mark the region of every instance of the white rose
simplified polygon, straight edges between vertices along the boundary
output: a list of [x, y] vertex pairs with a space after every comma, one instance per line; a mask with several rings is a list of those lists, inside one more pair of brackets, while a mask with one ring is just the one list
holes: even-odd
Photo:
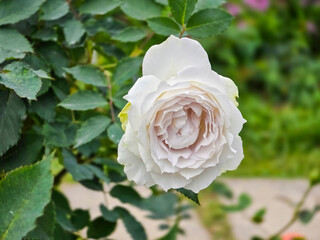
[[237, 107], [237, 103], [235, 99], [238, 95], [237, 87], [230, 79], [220, 76], [212, 70], [207, 54], [203, 48], [197, 41], [187, 38], [180, 39], [171, 35], [166, 41], [159, 45], [152, 46], [146, 53], [143, 63], [143, 77], [139, 78], [129, 92], [124, 98], [130, 102], [119, 115], [122, 121], [125, 132], [120, 142], [118, 152], [118, 162], [124, 165], [124, 170], [129, 180], [133, 180], [136, 184], [150, 186], [157, 184], [166, 191], [170, 189], [185, 188], [197, 193], [211, 184], [213, 180], [223, 172], [236, 169], [243, 158], [242, 140], [238, 135], [245, 121]]

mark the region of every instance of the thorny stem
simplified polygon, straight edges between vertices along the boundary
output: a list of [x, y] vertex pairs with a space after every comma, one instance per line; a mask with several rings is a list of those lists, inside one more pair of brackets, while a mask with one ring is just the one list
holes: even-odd
[[284, 226], [277, 232], [273, 235], [270, 237], [266, 239], [271, 240], [279, 236], [287, 230], [291, 225], [295, 223], [299, 216], [299, 214], [303, 205], [304, 205], [305, 201], [313, 187], [311, 184], [310, 184], [304, 193], [301, 199], [296, 206], [294, 210], [293, 216], [292, 217], [286, 225]]
[[105, 73], [107, 79], [108, 91], [109, 100], [110, 110], [113, 123], [114, 122], [116, 122], [116, 120], [113, 106], [112, 93], [112, 86], [110, 77], [108, 72], [106, 70]]
[[180, 33], [179, 38], [181, 38], [186, 30], [186, 28], [184, 24], [183, 23], [183, 28], [181, 32]]

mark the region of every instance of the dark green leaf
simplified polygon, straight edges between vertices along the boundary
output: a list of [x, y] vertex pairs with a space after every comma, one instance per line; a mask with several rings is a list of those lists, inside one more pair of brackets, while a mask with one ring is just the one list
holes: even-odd
[[244, 193], [240, 195], [238, 199], [238, 203], [235, 205], [225, 206], [227, 205], [222, 205], [222, 207], [225, 211], [230, 212], [234, 212], [241, 211], [245, 209], [251, 204], [251, 200], [250, 196]]
[[[0, 28], [0, 49], [3, 51], [10, 51], [5, 53], [6, 55], [5, 59], [4, 60], [8, 58], [15, 58], [16, 55], [20, 56], [21, 53], [32, 52], [33, 52], [33, 50], [30, 44], [26, 38], [24, 36], [14, 29], [8, 28]], [[9, 55], [12, 53], [12, 56]]]
[[77, 148], [78, 150], [83, 156], [88, 157], [97, 152], [100, 147], [100, 141], [97, 139], [95, 139], [91, 141], [90, 142], [85, 144], [78, 147]]
[[128, 58], [124, 59], [119, 63], [115, 69], [113, 77], [114, 82], [118, 84], [121, 84], [127, 80], [131, 78], [139, 72], [142, 62], [142, 58], [138, 57], [136, 58]]
[[177, 222], [176, 222], [169, 231], [166, 235], [158, 239], [159, 240], [176, 240], [177, 238], [177, 236], [179, 231], [179, 227]]
[[42, 84], [41, 78], [38, 75], [30, 66], [25, 63], [21, 62], [13, 62], [7, 66], [3, 69], [8, 71], [8, 72], [0, 74], [0, 84], [2, 84], [9, 88], [14, 90], [21, 98], [36, 99], [36, 96], [40, 89]]
[[79, 65], [71, 68], [68, 68], [64, 69], [76, 79], [85, 83], [94, 85], [95, 86], [106, 86], [106, 79], [104, 74], [97, 68], [91, 65]]
[[113, 40], [116, 40], [122, 42], [134, 42], [138, 41], [142, 39], [146, 36], [146, 32], [140, 28], [134, 27], [129, 27], [122, 30], [122, 31], [112, 37]]
[[84, 122], [78, 130], [76, 136], [75, 142], [75, 146], [73, 147], [77, 147], [89, 142], [98, 136], [104, 131], [105, 131], [107, 127], [110, 123], [111, 119], [105, 116], [97, 116], [89, 119]]
[[103, 187], [102, 183], [100, 181], [97, 177], [92, 178], [94, 179], [80, 181], [80, 185], [81, 184], [87, 188], [88, 188], [95, 191], [102, 191], [104, 190]]
[[55, 225], [54, 234], [54, 239], [61, 240], [59, 239], [68, 240], [76, 240], [77, 238], [78, 237], [74, 235], [69, 232], [66, 231], [58, 224]]
[[125, 2], [121, 7], [121, 8], [124, 12], [126, 14], [131, 17], [136, 19], [143, 20], [154, 17], [160, 16], [161, 14], [161, 6], [157, 4], [150, 0], [125, 0]]
[[116, 207], [115, 210], [120, 216], [128, 232], [131, 236], [133, 240], [146, 240], [147, 238], [145, 231], [143, 227], [140, 222], [137, 221], [130, 213], [130, 212], [125, 209], [121, 207]]
[[81, 37], [85, 34], [85, 30], [81, 22], [77, 20], [73, 19], [71, 19], [64, 23], [63, 30], [66, 41], [69, 45], [71, 45], [75, 44], [80, 41]]
[[60, 122], [55, 122], [51, 124], [47, 123], [46, 122], [43, 126], [42, 133], [43, 134], [45, 138], [45, 142], [47, 146], [66, 147], [67, 147], [73, 144], [75, 138], [77, 127], [76, 125], [72, 123]]
[[43, 41], [57, 41], [58, 37], [57, 33], [56, 33], [55, 29], [51, 28], [44, 28], [36, 31], [32, 36], [33, 38], [42, 40]]
[[73, 154], [67, 150], [63, 149], [62, 153], [63, 155], [63, 163], [66, 169], [70, 172], [72, 176], [75, 181], [80, 181], [88, 179], [92, 179], [94, 176], [92, 172], [87, 166], [87, 164], [79, 164], [77, 161], [77, 160]]
[[110, 192], [111, 196], [112, 196], [118, 199], [122, 202], [125, 203], [129, 203], [135, 206], [140, 206], [140, 205], [143, 200], [143, 199], [132, 187], [121, 185], [115, 185]]
[[105, 174], [103, 170], [96, 166], [92, 165], [89, 165], [87, 166], [97, 178], [107, 183], [110, 183], [110, 180], [106, 174]]
[[41, 8], [43, 14], [41, 17], [42, 20], [55, 20], [60, 18], [67, 14], [69, 12], [69, 8], [67, 2], [63, 0], [49, 0], [44, 3]]
[[200, 205], [199, 199], [198, 198], [198, 194], [193, 192], [193, 191], [183, 188], [180, 188], [175, 190], [179, 192], [197, 204]]
[[35, 13], [39, 8], [42, 3], [46, 1], [44, 0], [11, 0], [9, 1], [0, 1], [0, 25], [17, 23], [18, 22], [29, 17]]
[[109, 139], [116, 144], [119, 144], [121, 138], [124, 132], [123, 131], [121, 127], [116, 123], [113, 124], [109, 127], [107, 131]]
[[78, 230], [82, 229], [89, 224], [90, 220], [90, 215], [88, 210], [78, 209], [77, 209], [72, 212], [71, 221], [74, 227]]
[[5, 204], [0, 204], [0, 239], [20, 239], [35, 227], [35, 220], [43, 214], [43, 210], [50, 200], [51, 193], [51, 189], [53, 182], [53, 177], [50, 172], [52, 155], [42, 161], [34, 165], [23, 167], [13, 171], [0, 181], [0, 202]]
[[213, 192], [229, 199], [232, 199], [233, 198], [233, 194], [231, 190], [225, 183], [221, 182], [215, 181], [212, 186], [212, 188]]
[[216, 8], [220, 6], [221, 5], [227, 1], [225, 0], [198, 0], [198, 1], [195, 7], [195, 11], [198, 11], [211, 8]]
[[4, 91], [0, 91], [0, 156], [8, 150], [12, 146], [17, 143], [20, 136], [20, 130], [22, 126], [22, 121], [25, 115], [25, 106], [23, 102], [14, 92]]
[[103, 0], [86, 0], [80, 7], [79, 9], [80, 13], [97, 14], [101, 15], [104, 14], [105, 14], [111, 11], [122, 4], [123, 0], [107, 0], [109, 1]]
[[156, 33], [160, 35], [168, 36], [172, 35], [179, 34], [180, 30], [178, 24], [171, 19], [166, 17], [160, 17], [156, 18], [152, 18], [147, 20], [147, 22], [150, 28]]
[[116, 226], [116, 222], [110, 222], [106, 220], [102, 217], [97, 217], [99, 218], [94, 219], [89, 225], [87, 233], [88, 238], [98, 239], [101, 238], [108, 236], [114, 231]]
[[178, 199], [176, 195], [177, 194], [169, 193], [165, 193], [160, 195], [154, 196], [152, 196], [146, 199], [140, 204], [140, 208], [150, 211], [151, 213], [152, 214], [147, 217], [154, 219], [167, 219], [167, 218], [176, 214], [175, 207], [177, 203]]
[[87, 110], [94, 109], [98, 107], [102, 107], [108, 104], [106, 100], [102, 95], [97, 92], [86, 90], [84, 91], [80, 91], [68, 96], [67, 98], [62, 101], [59, 105], [67, 109], [74, 110], [82, 111]]
[[264, 217], [266, 212], [266, 210], [267, 209], [263, 208], [255, 212], [254, 216], [252, 217], [252, 221], [255, 223], [259, 224], [263, 222], [264, 221]]
[[119, 217], [120, 217], [118, 212], [114, 210], [110, 210], [105, 207], [105, 206], [101, 204], [100, 206], [100, 210], [104, 219], [111, 222], [116, 222]]
[[13, 147], [0, 158], [0, 169], [7, 171], [10, 171], [21, 166], [28, 165], [33, 163], [37, 160], [38, 156], [43, 144], [43, 137], [37, 134], [34, 134], [31, 133], [27, 134], [23, 134], [17, 145]]
[[51, 202], [45, 207], [44, 212], [44, 214], [36, 220], [36, 228], [34, 229], [26, 235], [23, 239], [37, 239], [54, 240], [54, 236], [55, 216], [55, 211], [54, 206], [52, 202]]
[[60, 192], [56, 190], [53, 190], [52, 193], [52, 199], [55, 205], [56, 210], [59, 210], [68, 214], [71, 214], [72, 212], [72, 211], [67, 198]]
[[202, 10], [198, 12], [193, 15], [192, 16], [188, 22], [187, 27], [187, 33], [195, 37], [207, 37], [215, 35], [220, 33], [226, 30], [230, 24], [233, 18], [230, 14], [222, 10], [218, 9], [205, 9], [207, 10]]
[[302, 223], [306, 224], [310, 222], [318, 211], [320, 211], [320, 205], [316, 205], [318, 206], [315, 206], [313, 210], [309, 211], [311, 210], [303, 210], [299, 212], [299, 219]]
[[175, 19], [179, 24], [183, 25], [188, 22], [189, 19], [194, 9], [197, 2], [197, 0], [169, 0], [169, 5], [171, 9], [172, 14]]
[[45, 120], [49, 122], [51, 122], [54, 120], [55, 114], [55, 109], [58, 102], [53, 94], [53, 93], [50, 92], [46, 94], [39, 97], [38, 100], [39, 101], [32, 101], [29, 108], [29, 111], [32, 112], [36, 113], [38, 116]]

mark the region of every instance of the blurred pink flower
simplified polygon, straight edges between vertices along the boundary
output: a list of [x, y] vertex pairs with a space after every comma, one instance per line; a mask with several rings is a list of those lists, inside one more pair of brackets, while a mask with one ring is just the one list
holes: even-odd
[[241, 7], [239, 5], [231, 3], [227, 3], [226, 6], [227, 11], [232, 15], [234, 16], [238, 16], [239, 15], [241, 11]]
[[269, 0], [245, 0], [244, 2], [249, 6], [254, 9], [261, 11], [264, 11], [268, 9], [270, 4]]
[[317, 28], [314, 22], [310, 21], [308, 21], [306, 22], [306, 26], [307, 32], [310, 32], [308, 33], [313, 34], [317, 33]]
[[244, 29], [248, 27], [248, 25], [246, 21], [239, 21], [237, 25], [237, 28], [240, 29]]
[[281, 240], [290, 240], [301, 239], [305, 239], [304, 236], [300, 235], [302, 234], [296, 233], [287, 233], [283, 235], [282, 234]]

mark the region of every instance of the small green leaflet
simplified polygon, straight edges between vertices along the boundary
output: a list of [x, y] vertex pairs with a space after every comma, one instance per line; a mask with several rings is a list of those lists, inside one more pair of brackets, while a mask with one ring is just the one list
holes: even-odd
[[156, 33], [160, 35], [168, 36], [172, 35], [176, 35], [180, 33], [180, 29], [178, 24], [176, 22], [169, 18], [165, 17], [159, 17], [155, 18], [152, 18], [147, 20], [147, 22], [150, 28]]
[[85, 83], [94, 85], [95, 86], [106, 86], [106, 78], [104, 74], [97, 68], [91, 65], [78, 65], [71, 68], [67, 68], [64, 70], [70, 74], [77, 80], [81, 81]]
[[136, 57], [138, 58], [126, 58], [120, 61], [116, 68], [115, 69], [114, 73], [113, 78], [114, 83], [119, 84], [121, 84], [127, 80], [131, 78], [138, 73], [141, 67], [142, 62], [142, 58], [140, 57]]
[[87, 1], [83, 2], [79, 9], [80, 13], [94, 14], [101, 15], [105, 14], [111, 11], [122, 4], [124, 0], [85, 0]]
[[154, 2], [150, 0], [125, 0], [125, 3], [121, 5], [121, 8], [124, 13], [133, 18], [140, 20], [145, 20], [149, 18], [156, 17], [160, 16], [162, 7]]
[[171, 9], [172, 14], [176, 21], [183, 26], [186, 22], [187, 23], [194, 9], [197, 2], [197, 0], [169, 0], [169, 5]]
[[69, 7], [67, 2], [63, 0], [49, 0], [44, 3], [41, 8], [43, 15], [42, 13], [41, 19], [44, 20], [55, 20], [60, 18], [67, 14], [69, 11]]
[[146, 36], [146, 32], [140, 28], [134, 27], [129, 27], [122, 30], [122, 31], [112, 37], [113, 40], [116, 40], [122, 42], [134, 42], [138, 41], [142, 39]]
[[69, 45], [71, 45], [75, 44], [80, 41], [81, 37], [85, 34], [85, 30], [83, 25], [80, 21], [73, 19], [72, 19], [64, 23], [64, 25], [63, 30], [66, 41]]

